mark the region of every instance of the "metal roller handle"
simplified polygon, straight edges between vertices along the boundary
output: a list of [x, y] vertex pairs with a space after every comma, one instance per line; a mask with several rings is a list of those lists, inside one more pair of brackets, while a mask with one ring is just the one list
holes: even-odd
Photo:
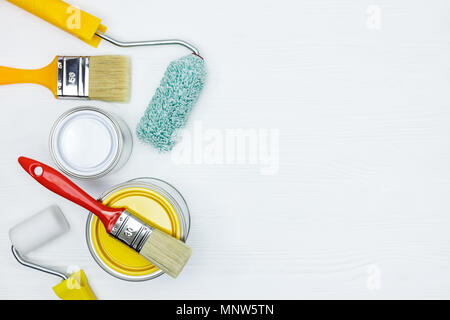
[[116, 40], [98, 31], [97, 30], [96, 35], [104, 40], [109, 42], [117, 46], [122, 47], [135, 47], [146, 46], [169, 45], [180, 45], [192, 51], [194, 54], [199, 55], [199, 51], [196, 47], [189, 43], [185, 41], [176, 39], [168, 40], [160, 40], [144, 41], [128, 42], [124, 42]]
[[39, 265], [36, 264], [27, 260], [22, 256], [20, 254], [15, 248], [16, 247], [12, 246], [11, 249], [14, 256], [19, 263], [27, 267], [40, 271], [53, 275], [57, 276], [63, 279], [63, 280], [67, 280], [68, 276], [58, 271], [50, 269], [50, 268]]

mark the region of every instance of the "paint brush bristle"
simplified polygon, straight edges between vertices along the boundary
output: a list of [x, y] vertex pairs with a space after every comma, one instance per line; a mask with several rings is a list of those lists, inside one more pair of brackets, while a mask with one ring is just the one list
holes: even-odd
[[89, 78], [89, 98], [95, 100], [122, 102], [128, 102], [130, 95], [130, 61], [128, 57], [116, 55], [106, 55], [102, 56], [94, 56], [90, 57]]
[[157, 229], [153, 229], [148, 239], [139, 253], [154, 265], [162, 270], [170, 276], [176, 278], [180, 273], [192, 254], [192, 249], [179, 240]]

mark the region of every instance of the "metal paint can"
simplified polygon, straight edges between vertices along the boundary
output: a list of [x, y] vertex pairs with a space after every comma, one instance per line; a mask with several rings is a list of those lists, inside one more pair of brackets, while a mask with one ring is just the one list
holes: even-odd
[[[137, 217], [146, 223], [184, 241], [188, 238], [190, 227], [190, 214], [186, 202], [180, 193], [172, 186], [166, 182], [155, 178], [138, 178], [116, 186], [102, 194], [99, 200], [104, 204], [113, 207], [124, 207], [131, 212], [136, 213]], [[107, 234], [103, 225], [95, 215], [89, 213], [86, 226], [86, 235], [87, 245], [93, 257], [100, 267], [113, 276], [128, 281], [143, 281], [153, 279], [164, 273], [154, 266], [135, 251], [123, 243]]]
[[49, 139], [49, 147], [51, 156], [60, 170], [69, 176], [82, 179], [94, 179], [102, 177], [114, 170], [120, 169], [127, 161], [131, 154], [133, 143], [131, 131], [124, 121], [119, 117], [98, 108], [87, 106], [72, 109], [64, 113], [57, 119], [52, 128]]

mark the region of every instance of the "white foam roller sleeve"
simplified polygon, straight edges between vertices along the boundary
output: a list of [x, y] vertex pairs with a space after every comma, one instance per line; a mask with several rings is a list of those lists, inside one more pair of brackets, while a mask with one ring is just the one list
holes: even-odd
[[9, 230], [9, 236], [12, 244], [20, 254], [26, 254], [33, 251], [69, 231], [70, 228], [67, 220], [58, 206], [54, 205], [47, 208], [32, 216]]

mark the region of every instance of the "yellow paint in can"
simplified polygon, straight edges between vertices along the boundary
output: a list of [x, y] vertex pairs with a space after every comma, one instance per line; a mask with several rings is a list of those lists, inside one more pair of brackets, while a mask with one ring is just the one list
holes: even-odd
[[[181, 229], [179, 217], [171, 204], [160, 194], [150, 189], [139, 187], [129, 187], [117, 191], [108, 196], [102, 203], [106, 205], [117, 208], [126, 208], [127, 211], [135, 213], [137, 217], [149, 225], [164, 231], [179, 239], [181, 236]], [[115, 271], [128, 276], [143, 276], [151, 274], [159, 270], [136, 252], [125, 244], [107, 234], [103, 225], [97, 217], [92, 220], [91, 234], [92, 242], [94, 249], [102, 261], [109, 267]]]

